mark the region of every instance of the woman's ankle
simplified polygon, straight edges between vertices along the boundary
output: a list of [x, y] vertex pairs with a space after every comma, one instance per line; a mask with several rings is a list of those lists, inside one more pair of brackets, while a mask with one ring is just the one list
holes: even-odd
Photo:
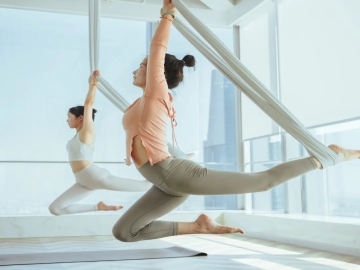
[[318, 169], [322, 169], [323, 168], [322, 164], [317, 158], [313, 156], [314, 157], [311, 157], [315, 163]]
[[195, 222], [178, 222], [178, 228], [177, 235], [192, 234], [200, 233], [199, 232], [199, 225]]

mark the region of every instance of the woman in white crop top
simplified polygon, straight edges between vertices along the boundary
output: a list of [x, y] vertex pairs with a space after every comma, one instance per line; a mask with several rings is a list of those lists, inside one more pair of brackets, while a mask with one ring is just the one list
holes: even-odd
[[94, 118], [96, 111], [93, 107], [94, 100], [98, 82], [96, 78], [100, 72], [95, 70], [89, 79], [89, 91], [86, 98], [84, 106], [79, 106], [71, 108], [68, 113], [68, 117], [67, 121], [70, 127], [76, 129], [76, 135], [68, 143], [66, 147], [69, 155], [69, 162], [75, 177], [76, 183], [57, 198], [49, 207], [49, 212], [55, 215], [71, 214], [94, 211], [119, 210], [123, 206], [117, 206], [107, 205], [102, 202], [95, 204], [79, 204], [78, 202], [88, 196], [96, 190], [100, 189], [122, 191], [146, 191], [153, 185], [146, 180], [140, 181], [122, 178], [112, 175], [105, 169], [99, 167], [93, 163], [93, 156], [95, 136], [94, 131]]

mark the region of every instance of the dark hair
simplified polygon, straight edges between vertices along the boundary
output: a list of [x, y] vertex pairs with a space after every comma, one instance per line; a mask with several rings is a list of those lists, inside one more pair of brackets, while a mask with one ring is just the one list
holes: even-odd
[[168, 86], [169, 90], [170, 89], [176, 88], [179, 84], [179, 83], [183, 81], [184, 76], [183, 71], [183, 67], [185, 66], [190, 67], [194, 67], [196, 62], [194, 56], [190, 55], [186, 55], [182, 60], [177, 59], [175, 56], [170, 54], [166, 54], [165, 57], [164, 70], [165, 68], [165, 76]]
[[[85, 115], [84, 114], [84, 106], [75, 106], [77, 107], [73, 107], [69, 109], [69, 112], [77, 117]], [[92, 118], [94, 121], [95, 117], [95, 113], [98, 111], [95, 109], [93, 109], [92, 114]]]

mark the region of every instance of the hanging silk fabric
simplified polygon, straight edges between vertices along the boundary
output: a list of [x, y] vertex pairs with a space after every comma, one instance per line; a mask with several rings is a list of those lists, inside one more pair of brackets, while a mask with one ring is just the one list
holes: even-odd
[[[173, 3], [183, 16], [205, 40], [207, 44], [200, 39], [177, 17], [174, 21], [174, 25], [185, 38], [196, 48], [225, 76], [238, 88], [286, 131], [301, 143], [305, 147], [309, 154], [315, 156], [322, 164], [324, 168], [339, 163], [339, 156], [334, 152], [317, 140], [296, 117], [289, 112], [266, 88], [240, 61], [214, 34], [190, 12], [181, 0], [172, 0]], [[90, 65], [91, 71], [98, 69], [100, 30], [100, 0], [89, 0]], [[103, 77], [99, 76], [99, 89], [102, 93], [108, 99], [118, 108], [123, 111], [130, 105]], [[181, 157], [185, 157], [185, 154], [177, 150], [177, 155], [171, 152], [174, 156]], [[173, 148], [169, 144], [169, 149]]]
[[299, 120], [286, 109], [284, 105], [273, 96], [270, 92], [239, 60], [220, 40], [217, 36], [213, 34], [209, 28], [196, 18], [184, 4], [182, 0], [171, 0], [177, 9], [189, 23], [204, 39], [207, 43], [204, 42], [200, 39], [177, 17], [174, 21], [174, 25], [183, 36], [211, 62], [225, 76], [271, 118], [303, 145], [309, 154], [315, 156], [322, 164], [324, 168], [336, 164], [340, 162], [339, 156], [334, 152], [315, 138]]
[[[100, 35], [100, 24], [101, 4], [101, 0], [89, 0], [89, 41], [90, 49], [89, 47], [90, 57], [90, 72], [94, 71], [99, 69], [99, 57]], [[118, 108], [123, 112], [130, 104], [102, 77], [98, 75], [99, 86], [98, 88], [103, 95]]]

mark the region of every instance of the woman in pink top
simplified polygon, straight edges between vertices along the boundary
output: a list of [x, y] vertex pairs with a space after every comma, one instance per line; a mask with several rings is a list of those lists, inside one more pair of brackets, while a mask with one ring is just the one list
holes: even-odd
[[[284, 163], [263, 172], [251, 173], [232, 172], [209, 170], [189, 160], [173, 158], [168, 151], [166, 137], [166, 125], [169, 117], [173, 127], [175, 122], [175, 111], [172, 105], [172, 96], [168, 93], [168, 89], [174, 89], [183, 79], [183, 66], [195, 66], [195, 60], [193, 56], [187, 55], [181, 61], [172, 55], [166, 53], [172, 22], [175, 17], [175, 9], [170, 0], [164, 0], [161, 12], [161, 20], [150, 45], [150, 55], [142, 61], [139, 68], [134, 73], [134, 85], [140, 87], [143, 91], [143, 95], [138, 99], [124, 112], [123, 125], [127, 135], [126, 140], [127, 153], [126, 162], [129, 166], [133, 161], [141, 174], [149, 181], [153, 183], [152, 188], [145, 193], [118, 221], [113, 228], [113, 234], [118, 240], [127, 242], [154, 239], [169, 236], [185, 234], [208, 233], [218, 234], [238, 232], [243, 233], [241, 229], [218, 225], [204, 214], [200, 215], [195, 222], [177, 222], [161, 221], [157, 219], [173, 210], [185, 201], [189, 195], [206, 195], [239, 194], [265, 191], [284, 182], [313, 170], [322, 168], [320, 161], [314, 157], [305, 158]], [[329, 145], [330, 149], [339, 154], [342, 161], [360, 158], [360, 150], [348, 150], [335, 145]]]

